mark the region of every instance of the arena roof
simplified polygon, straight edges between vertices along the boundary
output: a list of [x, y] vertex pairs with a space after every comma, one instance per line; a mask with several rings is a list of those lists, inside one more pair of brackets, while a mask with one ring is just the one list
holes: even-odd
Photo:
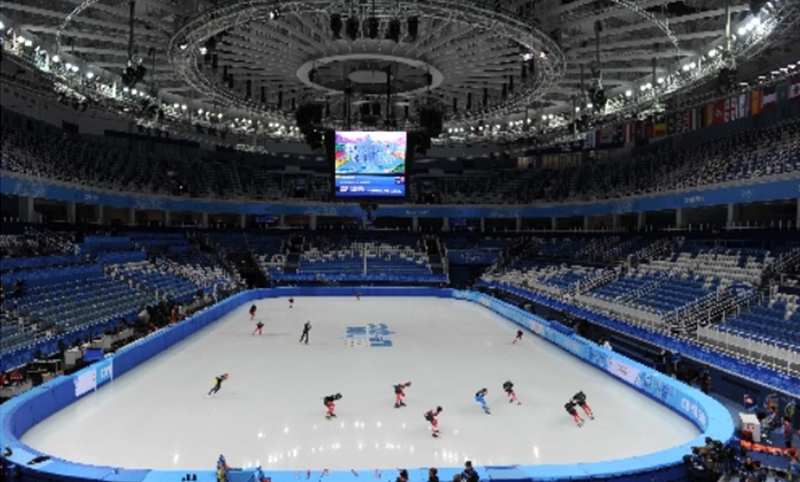
[[[724, 56], [726, 41], [726, 0], [333, 0], [136, 0], [131, 20], [131, 2], [124, 0], [5, 0], [0, 3], [1, 14], [24, 35], [33, 36], [49, 57], [43, 60], [58, 75], [51, 59], [58, 55], [81, 67], [81, 82], [65, 82], [70, 89], [86, 95], [86, 74], [114, 83], [127, 67], [141, 65], [139, 87], [168, 119], [206, 125], [237, 120], [229, 129], [256, 130], [275, 137], [296, 137], [294, 111], [301, 105], [312, 101], [324, 106], [323, 117], [334, 126], [350, 111], [382, 118], [392, 111], [400, 126], [423, 105], [432, 105], [443, 112], [446, 130], [465, 136], [479, 124], [499, 138], [512, 138], [571, 122], [576, 115], [608, 116], [626, 112], [659, 112], [675, 93], [691, 92], [703, 84], [716, 84], [720, 68], [736, 66], [740, 78], [799, 57], [794, 47], [800, 8], [797, 0], [730, 0], [732, 56]], [[591, 93], [600, 89], [610, 102], [601, 110]], [[757, 56], [766, 49], [773, 49], [770, 56]], [[145, 117], [147, 106], [143, 106], [138, 116]], [[121, 87], [110, 94], [122, 97]]]

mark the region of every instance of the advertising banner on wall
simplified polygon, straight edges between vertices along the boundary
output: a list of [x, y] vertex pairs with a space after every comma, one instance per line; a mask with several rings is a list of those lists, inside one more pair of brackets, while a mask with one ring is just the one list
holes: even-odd
[[90, 392], [94, 391], [101, 386], [113, 380], [113, 359], [109, 358], [93, 364], [90, 368], [81, 371], [74, 376], [73, 380], [75, 391], [75, 397], [78, 398]]
[[615, 358], [611, 357], [608, 362], [608, 369], [609, 373], [630, 383], [635, 385], [640, 374], [640, 370]]

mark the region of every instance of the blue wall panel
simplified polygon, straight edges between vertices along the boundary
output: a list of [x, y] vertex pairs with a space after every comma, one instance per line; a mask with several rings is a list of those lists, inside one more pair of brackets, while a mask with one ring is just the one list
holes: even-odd
[[[779, 181], [757, 182], [739, 186], [711, 188], [686, 192], [627, 198], [605, 202], [516, 206], [438, 206], [380, 205], [375, 214], [380, 217], [459, 218], [527, 218], [593, 216], [685, 208], [725, 205], [732, 203], [748, 203], [797, 198], [800, 191], [800, 178]], [[27, 196], [57, 201], [104, 205], [119, 208], [149, 209], [179, 212], [201, 212], [258, 215], [314, 215], [362, 218], [363, 212], [357, 204], [263, 203], [242, 203], [169, 197], [154, 197], [123, 193], [116, 193], [58, 185], [37, 180], [33, 181], [9, 175], [0, 177], [0, 194]]]
[[[462, 299], [476, 303], [524, 327], [672, 409], [695, 424], [703, 433], [690, 443], [657, 453], [621, 460], [587, 464], [528, 466], [478, 467], [482, 479], [502, 482], [572, 480], [606, 480], [612, 478], [633, 482], [668, 482], [685, 479], [686, 474], [682, 461], [692, 445], [702, 445], [704, 436], [726, 441], [732, 437], [734, 426], [728, 411], [717, 402], [694, 389], [613, 352], [598, 347], [557, 323], [550, 322], [484, 294], [467, 291], [427, 288], [358, 288], [363, 296], [432, 296]], [[96, 379], [98, 388], [148, 360], [235, 309], [257, 299], [291, 296], [353, 296], [355, 288], [283, 288], [250, 291], [238, 294], [178, 324], [122, 349], [116, 354], [71, 376], [60, 377], [21, 395], [0, 406], [0, 436], [14, 451], [11, 462], [24, 465], [38, 453], [20, 442], [19, 437], [32, 426], [76, 399], [76, 391], [80, 386], [84, 392], [81, 396], [91, 396], [92, 386], [87, 383]], [[29, 480], [142, 482], [159, 481], [179, 481], [187, 471], [147, 471], [85, 466], [55, 459], [23, 468]], [[260, 472], [256, 469], [231, 473], [230, 482], [255, 482]], [[326, 478], [331, 482], [356, 482], [358, 475], [345, 471], [330, 473]], [[296, 481], [295, 471], [267, 473], [276, 482]], [[460, 468], [444, 468], [439, 471], [440, 480], [451, 480]], [[214, 471], [196, 472], [199, 482], [215, 481]], [[420, 479], [427, 479], [426, 469], [413, 469]], [[393, 479], [396, 471], [384, 471], [384, 478]]]

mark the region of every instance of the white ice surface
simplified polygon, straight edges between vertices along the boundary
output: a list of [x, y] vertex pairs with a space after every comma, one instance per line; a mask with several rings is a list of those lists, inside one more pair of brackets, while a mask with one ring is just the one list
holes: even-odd
[[[462, 465], [467, 458], [481, 465], [574, 463], [617, 459], [659, 451], [691, 440], [700, 432], [680, 416], [528, 332], [521, 343], [511, 344], [517, 326], [477, 305], [463, 301], [429, 298], [299, 298], [291, 310], [284, 298], [258, 301], [258, 318], [265, 322], [264, 336], [250, 336], [254, 327], [244, 306], [208, 328], [37, 425], [22, 438], [25, 443], [48, 454], [76, 462], [132, 468], [210, 469], [222, 453], [233, 466], [292, 470], [357, 469]], [[386, 323], [393, 334], [391, 348], [355, 348], [345, 346], [343, 336], [347, 326], [364, 326], [369, 323]], [[597, 418], [578, 429], [562, 406], [578, 390], [584, 390]], [[440, 418], [441, 438], [433, 440], [422, 413], [438, 404], [444, 408]], [[338, 392], [344, 397], [337, 405], [338, 419], [326, 422], [322, 396]], [[414, 382], [407, 392], [407, 408], [394, 409], [393, 384], [402, 381]], [[485, 416], [473, 398], [477, 389], [488, 387], [492, 416]], [[216, 398], [205, 398], [214, 376], [227, 372], [231, 375]], [[500, 385], [511, 378], [523, 405], [508, 404]], [[305, 320], [313, 322], [310, 345], [297, 343]]]

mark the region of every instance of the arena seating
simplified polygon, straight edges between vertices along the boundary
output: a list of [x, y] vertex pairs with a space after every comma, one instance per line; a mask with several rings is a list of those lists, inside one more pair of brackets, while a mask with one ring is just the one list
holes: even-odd
[[112, 278], [126, 283], [133, 288], [151, 293], [156, 299], [174, 299], [179, 302], [186, 302], [195, 295], [200, 287], [184, 278], [149, 262], [144, 261], [140, 262], [120, 264], [111, 266], [107, 271]]
[[409, 282], [432, 283], [446, 281], [446, 276], [433, 274], [428, 254], [424, 250], [421, 239], [412, 235], [390, 234], [371, 233], [367, 235], [345, 236], [332, 236], [310, 235], [305, 238], [303, 251], [300, 255], [296, 273], [285, 273], [273, 272], [273, 278], [282, 281], [304, 281], [323, 280], [327, 282], [361, 281], [380, 282]]
[[[498, 170], [444, 177], [418, 176], [408, 189], [418, 194], [417, 202], [423, 203], [438, 202], [452, 204], [517, 204], [538, 201], [584, 201], [616, 198], [662, 191], [685, 189], [711, 184], [800, 172], [800, 119], [791, 119], [763, 129], [750, 130], [700, 144], [685, 144], [661, 143], [636, 151], [629, 159], [592, 162], [558, 169]], [[42, 127], [39, 132], [20, 131], [3, 126], [0, 147], [2, 169], [63, 181], [105, 188], [184, 196], [266, 200], [297, 199], [328, 200], [330, 193], [329, 174], [289, 173], [268, 170], [260, 163], [236, 163], [201, 152], [155, 157], [85, 139], [52, 135], [50, 127]]]
[[71, 332], [89, 327], [105, 327], [123, 320], [130, 321], [142, 306], [154, 302], [154, 297], [131, 288], [104, 275], [102, 265], [95, 263], [72, 266], [42, 266], [3, 275], [2, 283], [5, 287], [13, 280], [26, 280], [26, 285], [21, 295], [4, 301], [4, 309], [18, 322], [10, 324], [19, 327], [16, 331], [4, 327], [4, 331], [15, 331], [10, 338], [3, 337], [3, 351], [9, 351], [43, 337], [51, 336], [55, 333]]
[[800, 296], [779, 293], [772, 298], [717, 326], [720, 331], [728, 332], [746, 337], [753, 337], [774, 342], [786, 343], [800, 348]]

